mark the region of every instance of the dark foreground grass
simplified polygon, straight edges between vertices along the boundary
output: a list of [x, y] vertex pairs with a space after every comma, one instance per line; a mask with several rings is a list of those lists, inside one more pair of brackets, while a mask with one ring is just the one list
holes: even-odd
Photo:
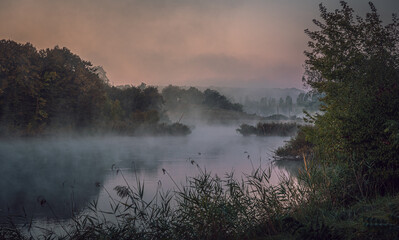
[[[186, 185], [176, 185], [174, 191], [165, 192], [158, 190], [152, 200], [144, 200], [145, 187], [139, 180], [135, 186], [127, 184], [114, 188], [121, 199], [114, 199], [110, 197], [111, 211], [105, 212], [97, 208], [97, 202], [89, 203], [90, 213], [74, 217], [70, 224], [62, 227], [62, 233], [56, 233], [49, 230], [41, 230], [41, 234], [31, 234], [35, 226], [26, 225], [24, 229], [13, 224], [12, 218], [0, 228], [0, 238], [5, 239], [393, 239], [398, 237], [398, 212], [399, 200], [398, 196], [388, 196], [369, 199], [349, 195], [357, 187], [344, 167], [324, 168], [320, 164], [305, 158], [305, 164], [297, 179], [282, 177], [279, 185], [270, 185], [271, 170], [260, 167], [240, 180], [235, 179], [233, 172], [220, 178], [200, 169], [197, 177], [187, 179]], [[164, 169], [164, 174], [170, 174]], [[47, 202], [42, 203], [49, 207]]]

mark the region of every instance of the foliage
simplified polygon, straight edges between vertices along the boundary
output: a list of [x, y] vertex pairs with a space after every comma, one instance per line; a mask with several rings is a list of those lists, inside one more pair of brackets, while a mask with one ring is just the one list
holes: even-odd
[[349, 7], [347, 3], [342, 1], [342, 8], [333, 12], [328, 12], [324, 6], [320, 4], [321, 20], [313, 20], [318, 29], [314, 31], [309, 30], [305, 31], [311, 40], [308, 45], [310, 50], [306, 51], [306, 72], [304, 81], [319, 93], [323, 93], [321, 109], [325, 114], [317, 114], [314, 119], [315, 131], [308, 136], [315, 145], [315, 149], [320, 159], [330, 162], [342, 162], [350, 164], [360, 176], [365, 176], [368, 182], [364, 187], [369, 188], [379, 188], [381, 192], [394, 190], [399, 186], [393, 183], [399, 180], [399, 156], [396, 152], [396, 144], [390, 140], [391, 135], [385, 132], [387, 121], [399, 121], [399, 88], [398, 84], [399, 74], [399, 36], [399, 23], [395, 14], [391, 24], [383, 26], [374, 4], [370, 3], [371, 12], [367, 14], [365, 19], [353, 16], [353, 9]]
[[387, 121], [385, 125], [386, 126], [385, 133], [389, 134], [389, 142], [395, 147], [393, 148], [399, 149], [399, 123], [398, 121], [390, 120], [391, 121]]
[[[159, 190], [150, 201], [144, 199], [145, 187], [139, 180], [136, 185], [126, 184], [114, 188], [120, 198], [110, 197], [111, 211], [100, 211], [96, 200], [89, 204], [90, 213], [75, 216], [70, 226], [64, 225], [61, 232], [67, 239], [246, 239], [277, 234], [281, 229], [278, 223], [280, 218], [301, 201], [296, 189], [294, 180], [286, 178], [283, 185], [274, 186], [269, 184], [271, 173], [270, 169], [259, 168], [255, 170], [242, 181], [236, 180], [233, 173], [228, 174], [222, 179], [199, 168], [197, 163], [192, 160], [192, 164], [198, 167], [199, 176], [188, 179], [185, 185], [176, 185], [175, 191], [163, 192]], [[14, 226], [9, 227], [0, 227], [5, 236], [13, 234], [20, 234], [22, 240], [26, 237]], [[49, 230], [43, 232], [43, 237], [50, 238], [62, 237], [58, 234]], [[109, 221], [105, 216], [115, 218], [117, 221]], [[43, 207], [49, 207], [49, 203], [43, 202]], [[117, 169], [118, 174], [124, 174], [121, 170]], [[173, 179], [164, 168], [164, 174], [168, 175]], [[109, 191], [99, 184], [105, 192]]]
[[399, 213], [398, 206], [391, 205], [391, 212], [389, 215], [389, 220], [372, 217], [368, 217], [364, 218], [365, 226], [369, 229], [378, 233], [379, 236], [394, 237], [399, 237]]
[[[18, 239], [187, 239], [390, 239], [397, 235], [397, 207], [399, 203], [398, 196], [361, 200], [353, 205], [349, 204], [354, 197], [352, 188], [358, 185], [350, 177], [351, 170], [344, 165], [322, 168], [313, 158], [305, 159], [305, 163], [297, 179], [291, 178], [281, 175], [279, 184], [275, 185], [271, 184], [271, 169], [259, 167], [239, 180], [231, 172], [221, 178], [202, 169], [191, 159], [192, 164], [198, 168], [199, 174], [195, 177], [190, 178], [182, 185], [175, 184], [175, 189], [164, 192], [159, 187], [152, 198], [144, 198], [146, 189], [143, 183], [137, 180], [135, 185], [127, 182], [122, 169], [111, 168], [125, 180], [125, 184], [114, 188], [119, 197], [113, 197], [101, 183], [95, 184], [110, 196], [110, 210], [99, 209], [96, 199], [88, 205], [88, 211], [78, 215], [74, 215], [72, 221], [68, 223], [63, 222], [58, 232], [38, 226], [28, 218], [22, 228], [14, 223], [12, 217], [8, 217], [8, 223], [0, 223], [0, 237]], [[42, 207], [50, 208], [51, 203], [43, 199], [38, 202]], [[166, 169], [161, 170], [174, 182], [173, 178]], [[388, 203], [393, 203], [392, 207], [387, 210]]]
[[230, 110], [240, 112], [242, 112], [242, 105], [237, 103], [233, 103], [224, 96], [215, 90], [207, 89], [203, 92], [194, 87], [190, 87], [189, 89], [185, 89], [175, 86], [170, 85], [162, 90], [162, 96], [164, 97], [165, 101], [166, 108], [169, 110], [174, 110], [178, 109], [183, 110], [187, 110], [192, 107], [198, 106], [202, 106], [211, 109], [217, 109]]
[[33, 134], [41, 131], [48, 125], [56, 126], [83, 127], [95, 121], [101, 115], [101, 107], [105, 100], [104, 83], [91, 70], [91, 63], [81, 60], [78, 56], [71, 53], [68, 49], [59, 47], [38, 51], [29, 43], [24, 45], [8, 40], [0, 40], [0, 84], [1, 88], [0, 113], [0, 120], [4, 126], [3, 131], [20, 131], [24, 134]]
[[114, 131], [132, 134], [142, 125], [152, 125], [157, 126], [148, 129], [158, 129], [164, 133], [171, 132], [172, 128], [177, 130], [175, 134], [190, 133], [185, 129], [178, 129], [174, 126], [168, 126], [160, 120], [167, 121], [163, 108], [163, 98], [155, 87], [143, 85], [136, 87], [130, 86], [123, 88], [110, 86], [104, 70], [99, 67], [92, 67], [91, 63], [83, 60], [78, 56], [72, 53], [66, 48], [56, 48], [37, 51], [31, 44], [20, 44], [10, 40], [0, 40], [0, 135], [31, 135], [46, 134], [53, 131], [61, 131], [89, 130], [96, 131]]
[[204, 100], [203, 104], [211, 108], [217, 108], [242, 112], [242, 105], [241, 105], [237, 103], [231, 103], [226, 97], [222, 95], [218, 92], [216, 90], [206, 89], [204, 92]]
[[275, 152], [276, 156], [283, 158], [293, 158], [302, 157], [305, 155], [310, 155], [313, 149], [313, 144], [306, 139], [306, 132], [308, 132], [314, 127], [303, 125], [305, 126], [300, 126], [296, 136], [291, 138], [284, 146], [278, 148]]
[[[313, 112], [318, 111], [321, 103], [318, 99], [322, 96], [319, 94], [311, 91], [306, 93], [300, 92], [296, 99], [295, 103], [289, 94], [285, 98], [281, 97], [278, 99], [271, 97], [264, 96], [258, 100], [252, 100], [248, 97], [245, 98], [243, 105], [243, 109], [248, 113], [253, 113], [264, 116], [272, 115], [273, 116], [283, 116], [287, 119], [269, 119], [272, 120], [286, 120], [293, 115], [300, 113], [304, 110]], [[283, 114], [290, 116], [286, 118]]]
[[200, 105], [203, 103], [204, 99], [204, 95], [201, 91], [194, 87], [190, 87], [189, 89], [184, 89], [177, 86], [169, 85], [162, 90], [162, 95], [165, 101], [165, 104], [166, 108], [170, 110], [178, 108], [185, 108], [190, 106], [188, 105]]
[[163, 100], [162, 96], [158, 92], [157, 88], [151, 86], [143, 88], [131, 86], [125, 88], [111, 87], [107, 88], [107, 93], [109, 97], [112, 101], [119, 101], [121, 108], [124, 113], [123, 117], [128, 118], [132, 113], [136, 112], [151, 111], [151, 110], [160, 111], [162, 110]]
[[263, 123], [259, 122], [256, 126], [257, 127], [246, 124], [241, 124], [240, 127], [236, 131], [245, 136], [251, 135], [264, 136], [287, 136], [292, 135], [296, 132], [298, 127], [296, 123], [274, 123], [276, 122], [268, 123]]

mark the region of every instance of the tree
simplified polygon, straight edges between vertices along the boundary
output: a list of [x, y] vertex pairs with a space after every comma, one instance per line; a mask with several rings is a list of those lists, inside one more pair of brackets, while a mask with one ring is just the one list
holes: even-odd
[[204, 100], [203, 104], [211, 108], [217, 108], [221, 109], [237, 111], [242, 112], [242, 105], [237, 103], [233, 103], [227, 99], [224, 95], [221, 95], [218, 91], [209, 89], [204, 90]]
[[51, 76], [51, 78], [47, 78], [49, 87], [46, 93], [48, 104], [47, 108], [52, 124], [58, 126], [83, 127], [87, 126], [100, 117], [102, 108], [105, 103], [105, 87], [106, 83], [92, 70], [91, 63], [83, 60], [78, 56], [72, 53], [66, 48], [55, 47], [54, 49], [48, 49], [40, 51], [41, 56], [43, 60], [43, 67], [42, 72], [44, 76]]
[[167, 109], [175, 109], [179, 104], [182, 96], [182, 91], [179, 87], [175, 86], [169, 85], [162, 90], [162, 95], [165, 101], [165, 106], [166, 104]]
[[323, 94], [321, 110], [325, 113], [315, 116], [315, 132], [312, 136], [320, 157], [330, 161], [351, 163], [357, 169], [369, 169], [372, 165], [372, 171], [364, 170], [363, 174], [379, 183], [384, 182], [385, 186], [392, 187], [395, 180], [399, 180], [399, 157], [395, 150], [394, 143], [390, 140], [390, 134], [385, 131], [387, 122], [392, 121], [399, 121], [399, 24], [397, 16], [393, 15], [393, 22], [384, 27], [374, 5], [370, 3], [371, 12], [366, 14], [366, 18], [354, 17], [352, 8], [345, 2], [341, 0], [341, 9], [329, 13], [324, 6], [320, 4], [321, 20], [313, 20], [318, 29], [314, 31], [304, 30], [310, 39], [308, 45], [310, 49], [306, 51], [305, 74], [304, 81], [318, 92]]
[[280, 96], [279, 103], [277, 109], [277, 114], [279, 114], [279, 110], [281, 110], [282, 111], [285, 105], [284, 103], [284, 99], [281, 97]]
[[287, 96], [285, 101], [288, 112], [289, 117], [292, 111], [292, 107], [293, 103], [292, 98], [291, 96]]
[[306, 93], [300, 93], [297, 98], [297, 105], [300, 106], [304, 106], [305, 104], [304, 100], [305, 94]]
[[47, 121], [47, 114], [44, 108], [47, 102], [43, 97], [43, 91], [46, 84], [41, 77], [42, 60], [36, 49], [29, 43], [25, 44], [21, 44], [8, 40], [0, 40], [0, 121], [4, 127], [6, 126], [12, 130], [21, 130], [25, 133], [31, 132], [35, 128], [39, 128]]
[[0, 40], [0, 122], [4, 131], [23, 134], [36, 134], [41, 132], [50, 125], [58, 127], [71, 127], [88, 126], [100, 117], [105, 99], [105, 84], [91, 68], [91, 63], [82, 60], [76, 55], [71, 53], [67, 48], [57, 48], [38, 51], [30, 44], [20, 44], [10, 40]]

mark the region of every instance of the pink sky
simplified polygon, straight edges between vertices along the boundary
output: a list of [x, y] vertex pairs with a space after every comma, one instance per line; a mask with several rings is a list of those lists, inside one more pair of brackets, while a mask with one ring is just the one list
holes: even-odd
[[[304, 29], [313, 27], [312, 19], [318, 17], [318, 5], [320, 1], [312, 0], [295, 1], [283, 0], [278, 1], [264, 0], [126, 0], [0, 0], [0, 39], [10, 39], [21, 43], [30, 42], [39, 49], [52, 48], [56, 45], [68, 48], [80, 57], [104, 68], [110, 80], [114, 85], [129, 84], [137, 85], [143, 82], [152, 85], [179, 85], [245, 87], [301, 87], [304, 57], [303, 52], [308, 44]], [[382, 16], [388, 16], [399, 9], [399, 0], [381, 0], [374, 3]], [[367, 8], [367, 0], [348, 1], [362, 15]], [[339, 6], [338, 1], [328, 1], [327, 7], [332, 10]]]

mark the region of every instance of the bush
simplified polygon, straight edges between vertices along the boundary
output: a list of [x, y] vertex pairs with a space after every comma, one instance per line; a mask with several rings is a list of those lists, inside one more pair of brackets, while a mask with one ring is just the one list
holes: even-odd
[[288, 141], [286, 143], [284, 146], [278, 148], [275, 152], [276, 156], [283, 158], [297, 158], [302, 157], [302, 156], [311, 154], [313, 146], [311, 142], [306, 139], [306, 130], [310, 130], [314, 127], [310, 126], [300, 126], [296, 136], [292, 138]]
[[253, 135], [262, 136], [288, 136], [292, 135], [296, 132], [298, 127], [296, 123], [261, 123], [259, 122], [256, 126], [256, 127], [250, 125], [244, 124], [240, 125], [240, 128], [236, 130], [236, 131], [245, 136]]

